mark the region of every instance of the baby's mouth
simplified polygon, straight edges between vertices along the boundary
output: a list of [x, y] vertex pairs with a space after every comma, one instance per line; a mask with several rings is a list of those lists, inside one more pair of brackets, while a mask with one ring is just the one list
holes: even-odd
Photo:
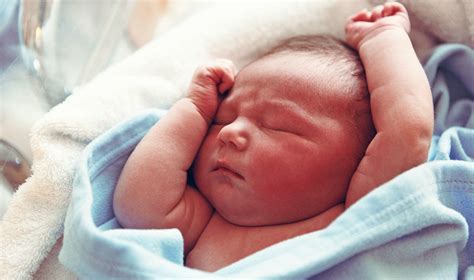
[[245, 178], [237, 172], [231, 166], [225, 162], [220, 160], [218, 160], [214, 169], [212, 170], [215, 171], [216, 171], [226, 176], [227, 176], [243, 180]]

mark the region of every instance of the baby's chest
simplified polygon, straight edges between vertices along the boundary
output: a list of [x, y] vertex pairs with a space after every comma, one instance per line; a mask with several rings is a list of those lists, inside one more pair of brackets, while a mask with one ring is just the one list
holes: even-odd
[[192, 250], [188, 254], [186, 258], [186, 266], [196, 268], [207, 271], [214, 271], [231, 264], [241, 259], [276, 243], [301, 234], [305, 233], [303, 228], [284, 226], [260, 227], [243, 227], [234, 225], [227, 222], [220, 217], [213, 217]]
[[270, 226], [250, 227], [237, 226], [228, 222], [216, 213], [213, 216], [192, 250], [186, 256], [186, 266], [196, 268], [207, 271], [215, 271], [276, 243], [310, 232], [320, 230], [326, 227], [344, 211], [344, 204], [339, 204], [314, 217], [294, 223]]
[[[251, 238], [250, 234], [240, 228], [233, 225], [225, 225], [218, 221], [211, 221], [209, 224], [201, 235], [193, 249], [188, 254], [186, 258], [186, 266], [196, 268], [207, 271], [215, 271], [257, 251], [262, 247], [257, 243], [252, 242], [255, 237]], [[253, 232], [254, 235], [259, 233]]]

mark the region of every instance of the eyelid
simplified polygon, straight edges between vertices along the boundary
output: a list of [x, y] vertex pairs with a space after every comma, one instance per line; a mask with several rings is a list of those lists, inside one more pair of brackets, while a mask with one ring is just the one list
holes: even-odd
[[292, 130], [284, 128], [280, 128], [276, 126], [272, 126], [267, 124], [261, 123], [259, 123], [259, 126], [266, 130], [274, 131], [275, 132], [286, 133], [295, 135], [299, 136], [303, 136], [302, 135], [294, 130]]
[[269, 121], [265, 116], [262, 118], [257, 120], [256, 122], [258, 126], [264, 128], [273, 130], [278, 131], [283, 131], [284, 129], [279, 128], [281, 127], [279, 122], [276, 124], [272, 123], [272, 121]]
[[263, 126], [277, 130], [294, 134], [301, 136], [303, 136], [305, 131], [304, 127], [306, 127], [306, 121], [301, 115], [297, 114], [292, 115], [288, 117], [284, 116], [285, 114], [277, 111], [273, 113], [276, 113], [271, 115], [267, 114], [263, 114], [258, 122]]

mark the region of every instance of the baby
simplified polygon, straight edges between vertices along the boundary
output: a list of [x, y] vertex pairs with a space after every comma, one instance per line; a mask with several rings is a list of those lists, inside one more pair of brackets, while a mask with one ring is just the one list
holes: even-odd
[[[346, 26], [347, 43], [359, 53], [363, 68], [355, 51], [338, 41], [326, 36], [309, 36], [292, 38], [242, 69], [237, 76], [232, 61], [220, 60], [196, 70], [187, 96], [176, 103], [165, 117], [152, 127], [130, 156], [124, 167], [114, 193], [114, 212], [121, 225], [130, 228], [178, 228], [183, 235], [186, 266], [214, 271], [275, 243], [306, 233], [325, 228], [345, 210], [373, 189], [404, 171], [424, 162], [427, 157], [433, 126], [433, 111], [429, 84], [408, 37], [410, 25], [406, 9], [398, 3], [387, 3], [370, 11], [362, 11], [350, 18]], [[188, 175], [191, 169], [195, 185], [189, 184]]]

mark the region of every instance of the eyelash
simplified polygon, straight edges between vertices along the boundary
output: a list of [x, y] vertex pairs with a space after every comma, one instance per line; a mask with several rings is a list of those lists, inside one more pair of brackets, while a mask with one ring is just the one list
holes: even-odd
[[279, 133], [291, 134], [295, 135], [299, 135], [298, 133], [285, 129], [281, 129], [277, 127], [272, 126], [267, 124], [259, 123], [259, 127], [260, 127], [268, 131]]
[[281, 129], [270, 127], [262, 126], [263, 129], [264, 127], [264, 129], [272, 132], [283, 133], [296, 134], [294, 133], [293, 133], [287, 130]]
[[258, 126], [268, 130], [283, 132], [286, 132], [284, 131], [286, 130], [280, 129], [277, 127], [270, 125], [267, 123], [263, 121], [257, 121], [257, 124]]

